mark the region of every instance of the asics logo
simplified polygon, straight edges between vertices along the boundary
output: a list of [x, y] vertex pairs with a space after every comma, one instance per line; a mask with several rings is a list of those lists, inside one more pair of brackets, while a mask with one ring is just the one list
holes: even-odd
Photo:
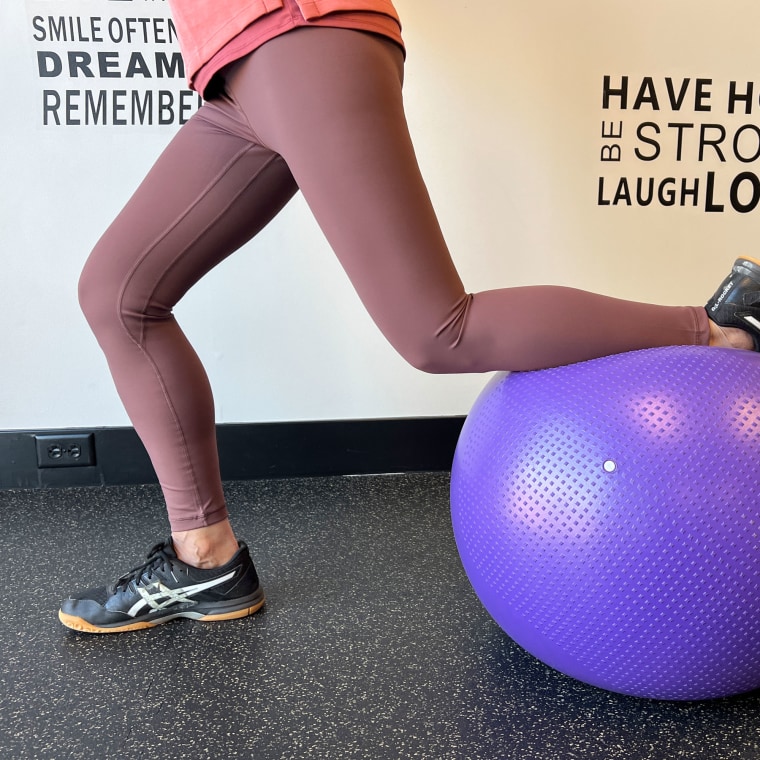
[[145, 607], [149, 607], [153, 610], [161, 610], [173, 604], [182, 603], [195, 603], [191, 597], [201, 592], [218, 586], [228, 581], [234, 576], [235, 572], [233, 571], [223, 576], [206, 582], [175, 589], [169, 588], [158, 580], [146, 586], [138, 586], [137, 590], [141, 598], [127, 611], [128, 615], [134, 617], [142, 611]]

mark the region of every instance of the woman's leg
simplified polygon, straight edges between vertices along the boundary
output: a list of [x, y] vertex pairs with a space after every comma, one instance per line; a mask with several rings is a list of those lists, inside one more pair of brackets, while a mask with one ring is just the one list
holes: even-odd
[[619, 300], [567, 288], [533, 287], [494, 290], [467, 295], [447, 250], [418, 166], [407, 129], [401, 96], [402, 54], [394, 44], [366, 33], [324, 28], [296, 30], [270, 42], [231, 69], [227, 81], [228, 88], [263, 143], [284, 156], [309, 205], [372, 317], [392, 344], [415, 366], [431, 372], [451, 372], [534, 369], [574, 362], [621, 351], [672, 344], [707, 344], [710, 326], [704, 308], [657, 306]]
[[296, 184], [282, 159], [256, 142], [246, 124], [227, 99], [208, 104], [182, 128], [91, 254], [80, 280], [80, 298], [85, 313], [107, 357], [118, 392], [152, 460], [164, 492], [172, 530], [172, 541], [155, 544], [144, 562], [103, 587], [76, 592], [63, 601], [58, 618], [69, 628], [94, 633], [112, 633], [151, 627], [181, 616], [203, 621], [236, 619], [255, 613], [264, 603], [264, 594], [247, 547], [236, 540], [227, 517], [218, 464], [213, 401], [205, 370], [172, 315], [172, 308], [192, 284], [264, 226], [295, 193]]
[[80, 283], [80, 298], [84, 312], [105, 354], [120, 397], [150, 456], [163, 490], [176, 543], [181, 544], [186, 532], [217, 525], [215, 535], [231, 537], [218, 464], [213, 396], [203, 367], [172, 314], [173, 307], [194, 282], [259, 231], [293, 195], [297, 187], [282, 158], [252, 141], [249, 131], [227, 101], [206, 105], [180, 130], [116, 220], [99, 241], [85, 266]]

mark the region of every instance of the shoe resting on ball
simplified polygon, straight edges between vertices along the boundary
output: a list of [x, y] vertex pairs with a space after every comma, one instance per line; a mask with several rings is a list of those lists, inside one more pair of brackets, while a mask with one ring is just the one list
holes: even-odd
[[711, 320], [723, 327], [734, 327], [742, 329], [749, 333], [753, 339], [755, 351], [760, 351], [760, 261], [746, 257], [739, 257], [734, 263], [731, 271], [705, 307]]

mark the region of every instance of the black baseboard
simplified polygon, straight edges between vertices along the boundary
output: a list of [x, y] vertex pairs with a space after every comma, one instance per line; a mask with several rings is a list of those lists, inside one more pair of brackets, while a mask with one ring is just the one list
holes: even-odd
[[[242, 424], [224, 424], [216, 427], [223, 480], [237, 480], [334, 475], [348, 475], [449, 470], [464, 417], [425, 418]], [[0, 489], [144, 484], [157, 482], [153, 469], [141, 442], [132, 428], [95, 428], [91, 429], [0, 431]], [[92, 436], [95, 463], [87, 466], [43, 467], [38, 466], [37, 436]]]

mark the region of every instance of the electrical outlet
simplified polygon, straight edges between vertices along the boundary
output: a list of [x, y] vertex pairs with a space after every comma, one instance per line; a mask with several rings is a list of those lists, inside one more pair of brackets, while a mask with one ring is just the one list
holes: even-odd
[[95, 465], [94, 435], [90, 434], [82, 434], [35, 435], [38, 467], [43, 468], [78, 467], [91, 466]]

